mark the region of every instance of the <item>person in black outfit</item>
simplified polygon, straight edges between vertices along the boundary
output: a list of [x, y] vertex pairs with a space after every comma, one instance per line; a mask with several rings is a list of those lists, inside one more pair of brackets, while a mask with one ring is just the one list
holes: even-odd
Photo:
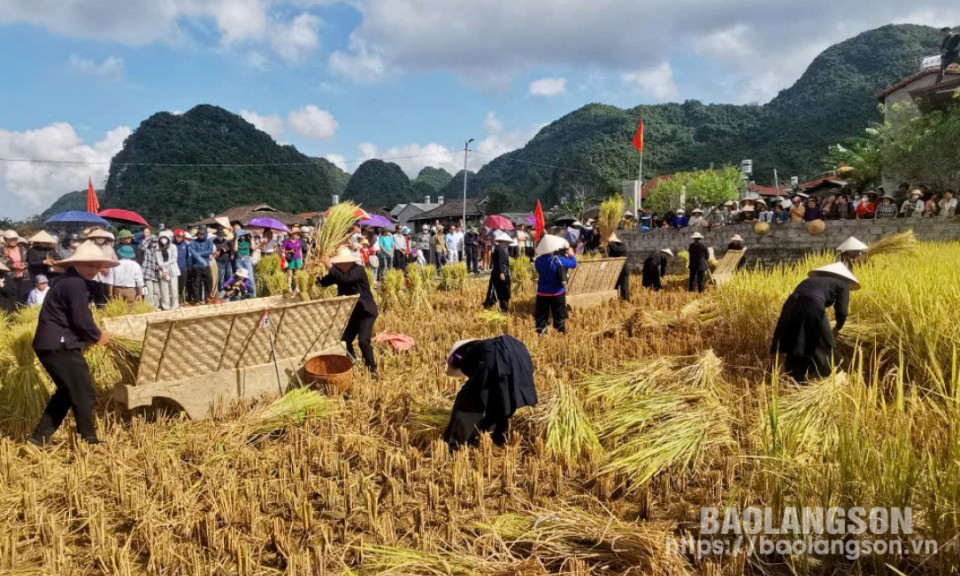
[[[835, 263], [811, 271], [808, 278], [799, 284], [784, 305], [774, 332], [771, 348], [771, 355], [786, 354], [785, 369], [787, 374], [799, 382], [804, 382], [812, 374], [819, 377], [830, 375], [836, 333], [841, 330], [847, 317], [851, 290], [857, 290], [860, 286], [854, 275], [841, 263]], [[832, 330], [826, 311], [831, 305], [835, 312], [836, 323]]]
[[58, 259], [57, 254], [57, 240], [43, 230], [29, 239], [30, 245], [26, 253], [29, 273], [32, 278], [41, 275], [47, 276], [50, 279], [55, 279], [58, 274], [51, 266], [54, 261]]
[[14, 286], [7, 279], [9, 268], [0, 260], [0, 311], [11, 313], [15, 312], [18, 305], [19, 294]]
[[465, 252], [467, 269], [469, 273], [479, 274], [478, 260], [479, 256], [479, 247], [480, 237], [477, 231], [476, 227], [471, 227], [465, 235], [464, 240]]
[[689, 260], [689, 278], [688, 289], [691, 293], [695, 290], [701, 293], [704, 291], [706, 274], [708, 267], [709, 252], [707, 248], [703, 243], [703, 235], [698, 232], [692, 235], [693, 241], [688, 248]]
[[[630, 297], [630, 287], [629, 283], [630, 277], [629, 270], [626, 261], [618, 277], [615, 287], [618, 291], [621, 300], [625, 301], [629, 301]], [[607, 253], [610, 258], [617, 258], [626, 257], [626, 248], [624, 244], [614, 232], [608, 237]], [[599, 233], [594, 237], [599, 238]]]
[[669, 249], [661, 249], [661, 250], [648, 256], [644, 261], [642, 271], [642, 286], [651, 289], [656, 292], [662, 288], [662, 279], [666, 274], [668, 261], [668, 257], [673, 257], [673, 252]]
[[504, 446], [509, 426], [509, 420], [519, 408], [536, 405], [538, 401], [533, 376], [533, 362], [524, 344], [515, 338], [506, 335], [484, 340], [462, 340], [454, 344], [447, 359], [446, 375], [454, 377], [465, 375], [468, 379], [456, 396], [450, 419], [443, 436], [452, 451], [466, 444], [475, 444], [481, 432], [491, 431], [494, 444]]
[[359, 299], [352, 312], [341, 338], [346, 345], [347, 352], [351, 357], [356, 358], [353, 342], [357, 338], [364, 363], [374, 376], [377, 372], [377, 366], [372, 344], [373, 328], [378, 315], [378, 309], [373, 297], [365, 269], [351, 250], [347, 247], [340, 247], [333, 259], [324, 258], [324, 263], [329, 269], [327, 274], [319, 279], [318, 283], [325, 287], [336, 285], [338, 296], [359, 295]]
[[490, 308], [498, 302], [501, 313], [507, 313], [509, 302], [511, 298], [511, 279], [509, 257], [507, 247], [511, 241], [510, 237], [504, 233], [498, 231], [494, 237], [495, 247], [491, 260], [491, 273], [486, 298], [483, 304], [483, 308]]
[[949, 65], [955, 63], [960, 64], [960, 34], [954, 34], [950, 27], [945, 27], [941, 29], [941, 35], [943, 39], [941, 46], [941, 58], [940, 69], [936, 80], [936, 84], [940, 84]]
[[116, 266], [117, 262], [106, 257], [101, 249], [92, 242], [85, 242], [79, 246], [73, 255], [56, 265], [67, 270], [49, 290], [41, 310], [33, 344], [34, 352], [57, 387], [28, 442], [39, 446], [48, 443], [69, 411], [73, 409], [77, 432], [88, 444], [100, 444], [96, 431], [94, 412], [96, 397], [89, 370], [83, 354], [84, 347], [93, 344], [106, 344], [110, 338], [96, 326], [89, 304], [90, 297], [87, 286], [103, 269]]

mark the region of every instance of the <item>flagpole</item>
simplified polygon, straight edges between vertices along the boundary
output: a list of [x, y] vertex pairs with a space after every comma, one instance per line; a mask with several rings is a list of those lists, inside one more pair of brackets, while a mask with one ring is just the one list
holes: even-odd
[[642, 202], [643, 182], [642, 178], [643, 170], [643, 149], [640, 153], [638, 180], [638, 186], [637, 201], [635, 204], [635, 220], [639, 226], [639, 212], [642, 208]]

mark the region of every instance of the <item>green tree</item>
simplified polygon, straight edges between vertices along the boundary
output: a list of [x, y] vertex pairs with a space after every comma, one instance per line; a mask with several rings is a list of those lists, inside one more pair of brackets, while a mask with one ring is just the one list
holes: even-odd
[[[703, 206], [712, 206], [738, 198], [742, 179], [740, 171], [736, 167], [728, 166], [718, 170], [704, 170], [692, 172], [677, 172], [670, 178], [660, 179], [650, 192], [647, 202], [647, 207], [659, 212]], [[686, 199], [682, 205], [681, 199]]]
[[838, 144], [832, 146], [825, 160], [826, 166], [852, 181], [855, 187], [861, 190], [872, 188], [880, 185], [883, 162], [883, 154], [885, 143], [888, 138], [889, 126], [885, 124], [876, 124], [866, 129], [866, 135], [862, 138], [849, 140], [846, 145]]
[[884, 172], [887, 177], [899, 180], [926, 184], [936, 189], [957, 189], [960, 184], [960, 101], [945, 109], [930, 111], [924, 114], [912, 103], [895, 106], [892, 111], [890, 132], [883, 147], [882, 160]]

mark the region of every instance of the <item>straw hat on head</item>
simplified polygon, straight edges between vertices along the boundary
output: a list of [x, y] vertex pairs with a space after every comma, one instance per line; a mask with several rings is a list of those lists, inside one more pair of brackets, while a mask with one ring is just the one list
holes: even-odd
[[699, 232], [695, 232], [691, 237], [691, 239], [696, 240], [700, 240], [704, 239], [704, 236]]
[[809, 271], [808, 276], [812, 277], [817, 276], [830, 276], [840, 278], [849, 282], [851, 291], [860, 289], [860, 284], [856, 277], [853, 275], [843, 263], [838, 262]]
[[97, 239], [101, 239], [116, 240], [113, 234], [103, 229], [96, 229], [91, 232], [87, 235], [86, 239], [90, 240]]
[[621, 242], [621, 241], [615, 232], [612, 232], [608, 237], [608, 242]]
[[463, 372], [458, 368], [454, 368], [451, 363], [457, 351], [465, 345], [472, 342], [479, 341], [476, 339], [463, 339], [455, 342], [451, 348], [446, 361], [446, 375], [453, 377], [460, 377], [464, 376]]
[[923, 192], [922, 191], [918, 189], [915, 189], [910, 192], [911, 197], [912, 196], [922, 196], [923, 194]]
[[671, 257], [675, 256], [671, 249], [667, 248], [664, 249], [661, 249], [660, 252], [666, 254]]
[[740, 242], [742, 243], [744, 241], [742, 237], [738, 234], [737, 234], [732, 237], [731, 236], [730, 242]]
[[755, 212], [755, 207], [751, 205], [748, 205], [741, 208], [741, 211], [746, 212]]
[[703, 210], [699, 208], [696, 208], [691, 211], [692, 214], [702, 214], [703, 212]]
[[28, 239], [31, 244], [49, 244], [54, 245], [58, 242], [50, 234], [42, 230]]
[[731, 200], [724, 203], [723, 206], [727, 207], [731, 207], [735, 205], [735, 203]]
[[889, 199], [892, 203], [896, 199], [892, 196], [888, 194], [883, 194], [885, 195], [880, 196], [880, 199]]
[[3, 234], [3, 240], [7, 241], [12, 240], [19, 240], [19, 235], [16, 231], [12, 230], [6, 230]]
[[504, 242], [509, 243], [513, 240], [510, 236], [501, 231], [497, 231], [493, 239], [495, 243], [496, 242]]
[[231, 229], [232, 226], [228, 218], [223, 216], [219, 216], [214, 218], [215, 222], [221, 227], [225, 229]]
[[71, 256], [54, 264], [59, 267], [65, 268], [77, 263], [96, 264], [103, 268], [111, 268], [119, 265], [119, 261], [111, 259], [101, 248], [91, 241], [82, 242]]
[[564, 239], [554, 235], [547, 234], [543, 236], [536, 248], [534, 255], [538, 257], [542, 255], [556, 252], [569, 246], [569, 243]]
[[235, 273], [235, 275], [245, 279], [249, 279], [249, 273], [247, 269], [243, 268], [239, 268]]
[[868, 246], [854, 237], [850, 237], [835, 249], [841, 253], [851, 251], [859, 251], [861, 252], [867, 250]]
[[341, 246], [337, 251], [335, 256], [329, 261], [333, 264], [346, 263], [359, 263], [360, 261], [358, 257], [351, 251], [349, 247]]

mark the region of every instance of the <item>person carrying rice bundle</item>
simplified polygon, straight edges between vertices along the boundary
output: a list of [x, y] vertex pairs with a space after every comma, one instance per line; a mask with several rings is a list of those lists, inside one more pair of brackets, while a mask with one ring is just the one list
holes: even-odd
[[[618, 291], [621, 300], [626, 301], [630, 301], [630, 288], [629, 284], [630, 276], [629, 269], [625, 262], [618, 277], [615, 287]], [[608, 256], [612, 258], [625, 258], [627, 254], [626, 246], [619, 238], [615, 232], [611, 232], [608, 238], [608, 244], [607, 246]]]
[[642, 286], [650, 289], [656, 292], [662, 288], [662, 279], [666, 274], [668, 258], [674, 256], [672, 250], [666, 248], [650, 255], [644, 260], [642, 271]]
[[505, 445], [510, 419], [519, 408], [536, 405], [538, 401], [533, 375], [533, 364], [530, 354], [522, 342], [508, 335], [482, 340], [470, 339], [457, 341], [451, 348], [446, 364], [446, 375], [453, 377], [466, 376], [468, 379], [457, 394], [449, 422], [443, 436], [452, 452], [465, 444], [475, 444], [480, 433], [490, 431], [495, 445]]
[[41, 364], [54, 382], [56, 389], [28, 442], [38, 446], [48, 444], [69, 411], [73, 410], [78, 435], [88, 444], [102, 444], [97, 435], [94, 414], [96, 396], [83, 352], [84, 348], [93, 344], [104, 345], [110, 338], [98, 328], [88, 303], [90, 297], [87, 286], [103, 269], [116, 267], [119, 263], [105, 255], [102, 249], [92, 242], [88, 241], [80, 245], [72, 256], [55, 264], [67, 270], [49, 291], [42, 306], [33, 343], [34, 350]]
[[328, 273], [316, 281], [319, 285], [325, 287], [336, 285], [338, 296], [359, 295], [359, 299], [352, 312], [341, 338], [346, 345], [346, 349], [351, 358], [356, 358], [353, 341], [357, 340], [365, 364], [374, 377], [377, 373], [377, 365], [371, 341], [374, 327], [379, 311], [373, 296], [365, 269], [349, 247], [341, 246], [333, 258], [323, 257], [324, 264], [328, 269]]
[[868, 246], [854, 237], [851, 236], [836, 249], [838, 253], [840, 262], [844, 264], [852, 272], [854, 263], [860, 260], [866, 251]]
[[[773, 335], [771, 355], [785, 354], [785, 372], [799, 382], [804, 382], [812, 375], [824, 378], [831, 373], [832, 358], [836, 343], [835, 336], [843, 327], [847, 318], [851, 291], [860, 289], [859, 282], [843, 263], [834, 263], [809, 272], [809, 277], [800, 283], [784, 304]], [[826, 309], [830, 307], [834, 308], [836, 324], [831, 328]]]

